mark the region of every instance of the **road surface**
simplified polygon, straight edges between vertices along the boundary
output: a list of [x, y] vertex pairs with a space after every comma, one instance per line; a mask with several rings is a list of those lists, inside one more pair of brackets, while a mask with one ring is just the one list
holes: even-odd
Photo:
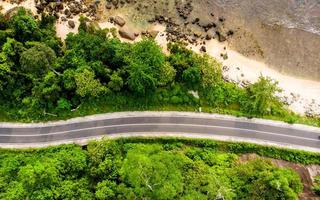
[[269, 123], [264, 124], [255, 122], [251, 120], [232, 118], [222, 118], [209, 115], [191, 113], [187, 114], [181, 114], [174, 112], [159, 112], [159, 114], [155, 112], [134, 112], [123, 114], [107, 114], [99, 117], [79, 118], [72, 120], [55, 123], [24, 124], [6, 123], [0, 123], [0, 147], [6, 147], [6, 145], [27, 145], [31, 147], [35, 144], [46, 144], [55, 143], [61, 141], [73, 141], [88, 138], [118, 134], [143, 133], [153, 135], [153, 133], [164, 133], [191, 134], [219, 136], [242, 138], [244, 141], [249, 140], [263, 141], [278, 144], [297, 146], [316, 149], [320, 150], [320, 129], [316, 128], [298, 128], [292, 125], [281, 125]]

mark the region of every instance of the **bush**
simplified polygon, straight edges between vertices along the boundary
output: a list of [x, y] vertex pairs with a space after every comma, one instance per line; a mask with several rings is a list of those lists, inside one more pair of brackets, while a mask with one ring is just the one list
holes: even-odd
[[319, 197], [320, 195], [320, 176], [319, 176], [315, 178], [314, 182], [314, 186], [312, 188], [316, 195], [317, 194]]

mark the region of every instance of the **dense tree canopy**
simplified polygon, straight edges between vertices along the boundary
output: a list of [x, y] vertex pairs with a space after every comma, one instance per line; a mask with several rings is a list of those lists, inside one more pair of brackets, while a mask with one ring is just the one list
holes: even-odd
[[[285, 116], [289, 114], [276, 96], [278, 89], [271, 79], [262, 77], [257, 83], [242, 88], [235, 84], [224, 81], [222, 75], [221, 63], [205, 54], [201, 55], [195, 53], [179, 43], [172, 43], [168, 45], [169, 55], [164, 54], [160, 46], [153, 40], [147, 38], [133, 44], [122, 42], [116, 37], [110, 35], [108, 29], [102, 30], [88, 22], [85, 18], [81, 18], [81, 25], [77, 34], [69, 33], [64, 44], [56, 37], [54, 26], [54, 17], [43, 15], [37, 20], [27, 11], [20, 8], [9, 20], [0, 15], [0, 19], [3, 23], [0, 27], [0, 85], [1, 111], [9, 118], [29, 120], [40, 120], [49, 118], [53, 116], [59, 118], [63, 116], [94, 113], [93, 111], [136, 109], [144, 110], [149, 108], [160, 109], [172, 106], [177, 107], [185, 107], [189, 110], [196, 110], [203, 106], [210, 110], [225, 110], [251, 116], [261, 116], [266, 115]], [[79, 112], [71, 112], [80, 108]]]
[[156, 141], [143, 143], [139, 142], [127, 142], [119, 140], [112, 141], [106, 140], [98, 142], [94, 142], [88, 145], [86, 149], [82, 149], [78, 146], [72, 145], [65, 145], [48, 149], [21, 151], [2, 151], [0, 158], [0, 199], [7, 199], [97, 199], [101, 200], [110, 199], [185, 199], [235, 199], [239, 200], [252, 199], [278, 200], [287, 199], [298, 200], [298, 195], [302, 190], [302, 185], [299, 176], [293, 171], [289, 169], [276, 167], [267, 160], [257, 159], [245, 162], [240, 162], [237, 154], [218, 150], [215, 146], [199, 147], [190, 143], [177, 142], [161, 143]]
[[55, 61], [56, 57], [55, 53], [51, 48], [44, 45], [40, 43], [38, 43], [33, 44], [28, 44], [33, 46], [32, 47], [24, 51], [20, 56], [20, 62], [22, 70], [23, 71], [36, 77], [39, 77], [47, 72], [52, 65]]

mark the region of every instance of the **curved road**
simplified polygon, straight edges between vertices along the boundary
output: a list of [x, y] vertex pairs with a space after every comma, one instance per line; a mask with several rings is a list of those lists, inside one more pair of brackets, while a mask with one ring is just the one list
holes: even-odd
[[31, 144], [29, 145], [46, 143], [48, 144], [61, 141], [70, 141], [113, 134], [148, 133], [152, 136], [152, 133], [170, 133], [191, 134], [221, 136], [242, 138], [244, 140], [255, 140], [288, 145], [297, 146], [315, 149], [320, 151], [320, 129], [316, 128], [302, 128], [295, 126], [282, 123], [265, 123], [231, 117], [223, 117], [215, 115], [190, 113], [166, 112], [133, 112], [131, 113], [119, 113], [100, 115], [50, 123], [28, 124], [0, 123], [0, 147], [4, 147], [7, 145], [12, 145]]

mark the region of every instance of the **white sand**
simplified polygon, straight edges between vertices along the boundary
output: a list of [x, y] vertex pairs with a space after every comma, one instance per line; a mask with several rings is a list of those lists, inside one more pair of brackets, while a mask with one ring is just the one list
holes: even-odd
[[75, 27], [73, 28], [69, 27], [68, 22], [69, 21], [61, 21], [61, 19], [57, 20], [56, 25], [56, 30], [57, 36], [61, 38], [61, 39], [63, 42], [66, 38], [68, 33], [76, 33], [78, 32], [78, 28], [80, 24], [79, 20], [80, 16], [75, 16], [69, 20], [73, 20], [75, 24]]
[[4, 10], [0, 11], [4, 13], [11, 9], [17, 6], [21, 6], [32, 11], [33, 14], [36, 14], [35, 1], [33, 0], [26, 0], [22, 2], [19, 4], [11, 4], [9, 0], [1, 0], [0, 5], [0, 7], [1, 5], [3, 9]]
[[[255, 82], [260, 75], [267, 76], [279, 82], [279, 86], [284, 90], [280, 96], [287, 100], [290, 104], [289, 108], [295, 112], [300, 114], [311, 113], [316, 115], [320, 115], [320, 82], [301, 79], [295, 77], [284, 75], [272, 69], [264, 63], [246, 57], [233, 50], [229, 50], [227, 43], [220, 43], [216, 40], [206, 41], [207, 53], [222, 62], [223, 66], [227, 66], [228, 70], [223, 72], [225, 77], [237, 83], [241, 83], [243, 81]], [[71, 32], [76, 33], [79, 25], [79, 16], [75, 16], [73, 19], [76, 25], [74, 29], [69, 28], [66, 22], [58, 21], [56, 25], [57, 35], [63, 40], [65, 39], [67, 34]], [[166, 38], [165, 27], [161, 25], [155, 25], [152, 29], [160, 31], [156, 39], [160, 46], [162, 46], [166, 53]], [[26, 0], [19, 5], [32, 10], [34, 14], [36, 12], [34, 0]], [[4, 9], [2, 13], [18, 5], [13, 5], [3, 0], [0, 4]], [[100, 22], [99, 25], [102, 28], [110, 28], [115, 27], [113, 24], [106, 22]], [[228, 59], [226, 60], [222, 59], [220, 55], [222, 53], [227, 53]], [[190, 46], [194, 51], [199, 52], [200, 46]], [[135, 40], [137, 41], [141, 40], [141, 35]], [[120, 39], [123, 41], [129, 42], [128, 40]], [[224, 47], [228, 47], [225, 51]]]

